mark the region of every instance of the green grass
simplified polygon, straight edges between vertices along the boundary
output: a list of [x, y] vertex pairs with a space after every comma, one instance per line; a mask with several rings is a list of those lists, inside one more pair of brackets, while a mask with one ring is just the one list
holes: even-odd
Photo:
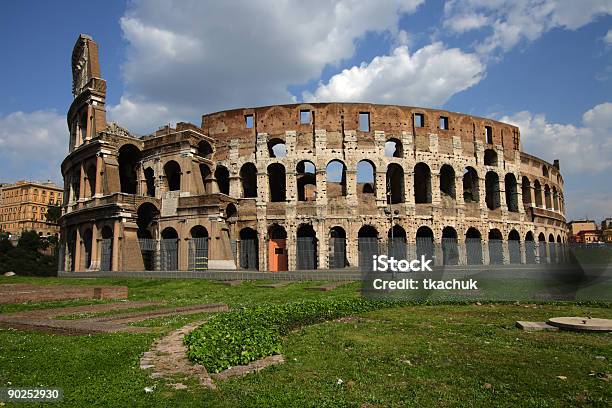
[[[160, 333], [138, 334], [123, 333], [72, 337], [0, 329], [0, 386], [56, 386], [64, 389], [65, 397], [60, 406], [159, 407], [175, 406], [212, 407], [396, 407], [413, 406], [472, 407], [509, 406], [572, 407], [576, 406], [607, 407], [612, 403], [612, 384], [597, 377], [597, 373], [612, 373], [612, 334], [560, 333], [527, 333], [513, 327], [516, 320], [542, 321], [551, 316], [578, 315], [612, 318], [612, 309], [601, 305], [545, 304], [529, 307], [511, 304], [444, 304], [409, 306], [364, 313], [362, 321], [330, 322], [305, 327], [284, 336], [282, 347], [287, 362], [254, 374], [221, 382], [217, 391], [202, 389], [191, 379], [179, 379], [191, 387], [188, 391], [171, 389], [163, 380], [152, 380], [138, 366], [139, 356], [163, 333], [211, 314], [161, 317], [134, 324], [162, 328]], [[24, 278], [0, 279], [0, 283], [124, 284], [130, 287], [130, 300], [165, 301], [173, 305], [224, 302], [235, 308], [310, 299], [357, 297], [358, 285], [354, 284], [328, 292], [305, 291], [312, 283], [295, 283], [280, 289], [255, 288], [257, 282], [231, 287], [208, 281], [190, 280], [68, 280]], [[2, 312], [90, 303], [79, 301], [35, 303], [2, 306]], [[143, 391], [146, 386], [156, 386], [150, 395]]]

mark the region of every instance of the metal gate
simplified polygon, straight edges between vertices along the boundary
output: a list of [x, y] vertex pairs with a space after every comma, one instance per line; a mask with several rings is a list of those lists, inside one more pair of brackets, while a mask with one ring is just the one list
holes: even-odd
[[241, 269], [258, 270], [259, 259], [258, 256], [258, 239], [243, 239], [239, 241], [240, 267]]
[[178, 270], [178, 241], [175, 237], [170, 239], [162, 239], [160, 242], [160, 269], [164, 271], [173, 271]]
[[208, 270], [208, 253], [209, 237], [203, 237], [201, 238], [192, 238], [189, 242], [189, 269], [193, 271]]
[[398, 260], [408, 259], [407, 252], [407, 244], [405, 238], [388, 238], [388, 245], [387, 252], [388, 256], [393, 257]]
[[538, 245], [539, 263], [542, 264], [547, 263], [546, 248], [546, 242], [542, 241], [540, 241], [539, 240]]
[[442, 247], [443, 261], [443, 265], [459, 265], [459, 251], [458, 242], [456, 238], [442, 238]]
[[159, 265], [158, 252], [158, 241], [154, 239], [139, 238], [139, 242], [144, 268], [144, 270], [149, 271], [157, 270]]
[[483, 263], [482, 248], [482, 242], [480, 238], [468, 238], [465, 240], [466, 254], [467, 265], [478, 265]]
[[298, 237], [296, 241], [297, 246], [296, 257], [296, 268], [299, 270], [308, 270], [317, 268], [317, 247], [316, 238], [312, 237]]
[[421, 256], [425, 255], [425, 259], [430, 260], [434, 260], [435, 250], [435, 246], [432, 238], [428, 237], [416, 237], [416, 253], [417, 257], [416, 258], [420, 260]]
[[346, 238], [338, 238], [332, 237], [329, 241], [329, 269], [336, 269], [343, 268], [347, 266], [346, 252]]
[[503, 245], [502, 240], [496, 239], [490, 239], [488, 243], [489, 255], [489, 264], [503, 264]]
[[535, 264], [536, 262], [536, 245], [534, 241], [525, 241], [525, 260], [527, 264]]
[[520, 241], [516, 240], [510, 240], [508, 241], [509, 263], [512, 264], [520, 264], [521, 262], [521, 254]]
[[112, 238], [107, 239], [102, 239], [100, 242], [101, 257], [100, 260], [100, 271], [111, 271], [112, 267]]
[[378, 238], [372, 237], [362, 237], [358, 239], [359, 265], [361, 271], [373, 271], [373, 255], [379, 255]]

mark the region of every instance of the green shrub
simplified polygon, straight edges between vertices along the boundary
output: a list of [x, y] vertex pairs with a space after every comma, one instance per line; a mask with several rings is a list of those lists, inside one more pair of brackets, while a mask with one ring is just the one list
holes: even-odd
[[217, 373], [232, 366], [243, 365], [263, 357], [281, 353], [282, 336], [295, 328], [396, 305], [398, 302], [368, 300], [360, 298], [353, 299], [336, 299], [298, 302], [281, 305], [269, 305], [221, 313], [214, 316], [206, 323], [185, 336], [184, 342], [188, 347], [188, 356], [192, 361], [204, 365], [209, 372]]

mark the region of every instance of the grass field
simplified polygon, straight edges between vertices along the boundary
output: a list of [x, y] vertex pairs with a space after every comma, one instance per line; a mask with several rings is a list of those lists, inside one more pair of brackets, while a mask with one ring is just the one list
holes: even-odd
[[[603, 305], [545, 304], [534, 305], [486, 304], [414, 305], [365, 313], [358, 319], [347, 319], [310, 326], [293, 332], [284, 339], [285, 363], [254, 374], [221, 382], [217, 390], [202, 389], [191, 379], [179, 379], [191, 389], [178, 390], [168, 387], [163, 380], [152, 380], [138, 366], [139, 357], [157, 337], [204, 315], [162, 317], [138, 323], [143, 326], [162, 327], [158, 332], [149, 334], [111, 334], [70, 337], [0, 329], [0, 386], [62, 387], [66, 396], [60, 406], [166, 407], [170, 406], [251, 407], [388, 407], [467, 406], [471, 407], [510, 406], [570, 407], [577, 406], [609, 407], [612, 403], [612, 382], [602, 377], [612, 372], [612, 334], [522, 332], [514, 327], [515, 320], [542, 321], [552, 316], [577, 315], [612, 318], [612, 309]], [[236, 288], [201, 280], [83, 280], [19, 278], [0, 278], [0, 283], [120, 284], [129, 286], [130, 300], [165, 301], [172, 305], [223, 302], [234, 308], [307, 299], [359, 296], [357, 283], [328, 292], [306, 291], [313, 282], [298, 282], [279, 289], [256, 288], [262, 282], [245, 282]], [[92, 303], [86, 301], [0, 305], [0, 313], [22, 310]], [[144, 393], [144, 387], [156, 386], [153, 393]]]

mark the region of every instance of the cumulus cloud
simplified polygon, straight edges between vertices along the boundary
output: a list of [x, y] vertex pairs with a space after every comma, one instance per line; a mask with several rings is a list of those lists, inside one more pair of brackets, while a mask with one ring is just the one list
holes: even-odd
[[5, 116], [0, 116], [0, 181], [10, 182], [25, 178], [42, 181], [51, 180], [57, 182], [61, 182], [60, 164], [67, 153], [69, 141], [69, 135], [65, 118], [53, 111], [37, 111], [28, 113], [19, 111], [11, 113]]
[[511, 116], [502, 116], [501, 121], [517, 125], [521, 131], [521, 138], [525, 151], [547, 160], [560, 159], [563, 173], [568, 174], [580, 174], [587, 173], [594, 174], [612, 170], [612, 103], [606, 102], [595, 106], [583, 114], [581, 126], [548, 122], [544, 114], [533, 114], [527, 111], [519, 112]]
[[401, 46], [394, 49], [390, 55], [376, 57], [370, 62], [355, 66], [331, 77], [327, 83], [320, 83], [314, 93], [304, 92], [303, 97], [305, 101], [362, 101], [386, 103], [413, 104], [427, 106], [435, 106], [443, 104], [454, 94], [470, 87], [479, 82], [484, 76], [485, 67], [475, 54], [467, 54], [456, 48], [446, 49], [442, 43], [436, 42], [420, 49], [411, 55], [407, 46]]
[[589, 23], [599, 16], [612, 14], [612, 3], [608, 0], [476, 0], [448, 0], [444, 8], [445, 19], [444, 26], [456, 32], [461, 33], [473, 28], [487, 26], [492, 33], [476, 45], [477, 51], [484, 55], [500, 51], [507, 51], [523, 40], [532, 41], [538, 38], [544, 33], [554, 28], [560, 28], [575, 30]]
[[386, 32], [395, 37], [399, 36], [398, 21], [403, 14], [414, 12], [424, 0], [389, 0], [373, 2], [346, 0], [301, 2], [296, 0], [281, 0], [206, 2], [196, 0], [173, 2], [159, 1], [134, 1], [120, 21], [123, 35], [128, 44], [125, 64], [122, 68], [126, 91], [119, 104], [109, 108], [109, 117], [138, 132], [148, 132], [160, 124], [159, 117], [165, 121], [189, 118], [197, 122], [201, 113], [235, 107], [290, 102], [294, 99], [287, 89], [288, 85], [305, 83], [319, 77], [324, 66], [337, 64], [354, 54], [356, 41], [369, 32]]
[[609, 29], [607, 33], [603, 38], [603, 40], [606, 45], [612, 45], [612, 29], [610, 31]]

